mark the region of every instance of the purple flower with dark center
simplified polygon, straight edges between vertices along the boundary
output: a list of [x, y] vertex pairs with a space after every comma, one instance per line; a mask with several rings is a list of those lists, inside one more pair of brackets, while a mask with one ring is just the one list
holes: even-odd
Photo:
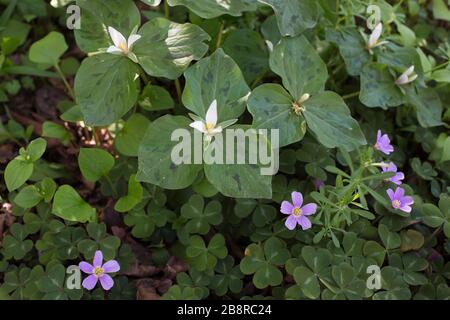
[[92, 290], [96, 285], [99, 279], [104, 290], [109, 290], [113, 287], [114, 283], [113, 279], [106, 273], [112, 273], [120, 271], [120, 266], [116, 260], [110, 260], [103, 264], [103, 256], [102, 252], [98, 250], [95, 253], [92, 265], [87, 262], [80, 262], [79, 266], [81, 270], [85, 273], [90, 275], [82, 282], [82, 286], [88, 290]]
[[283, 201], [280, 208], [281, 213], [289, 215], [284, 225], [290, 230], [296, 229], [295, 228], [298, 223], [304, 231], [311, 228], [311, 221], [306, 217], [315, 213], [317, 209], [317, 205], [313, 203], [306, 204], [302, 208], [303, 201], [303, 197], [301, 193], [293, 191], [292, 194], [292, 204], [288, 201]]
[[396, 173], [393, 177], [386, 179], [397, 185], [401, 185], [402, 183], [402, 181], [405, 177], [403, 172], [397, 172], [397, 166], [392, 162], [390, 162], [387, 166], [383, 166], [382, 168], [382, 172], [384, 173], [387, 172], [391, 172]]
[[378, 130], [377, 135], [377, 140], [374, 146], [375, 149], [380, 151], [387, 155], [388, 155], [395, 150], [394, 149], [392, 145], [390, 144], [390, 140], [387, 134], [382, 134], [381, 130]]
[[402, 211], [409, 213], [411, 212], [412, 208], [410, 207], [414, 202], [413, 198], [410, 196], [404, 196], [405, 192], [404, 188], [398, 187], [397, 187], [395, 191], [395, 193], [392, 189], [388, 189], [387, 192], [392, 204], [393, 209], [399, 209]]

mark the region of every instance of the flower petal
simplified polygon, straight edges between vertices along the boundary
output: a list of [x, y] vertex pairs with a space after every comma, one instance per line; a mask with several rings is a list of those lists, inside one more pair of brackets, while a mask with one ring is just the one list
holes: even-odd
[[127, 46], [128, 44], [128, 49], [130, 50], [136, 41], [138, 41], [141, 37], [141, 35], [136, 34], [132, 34], [128, 39]]
[[103, 255], [101, 251], [99, 250], [98, 249], [95, 253], [93, 261], [93, 266], [96, 267], [101, 267], [103, 262]]
[[114, 283], [114, 280], [107, 274], [105, 274], [100, 277], [100, 282], [104, 290], [109, 290], [113, 287]]
[[310, 220], [305, 216], [304, 217], [303, 215], [298, 218], [298, 222], [301, 226], [303, 231], [311, 228], [312, 225]]
[[106, 273], [110, 273], [117, 272], [120, 270], [120, 266], [118, 262], [115, 260], [108, 260], [103, 266], [103, 268]]
[[409, 213], [413, 210], [412, 209], [411, 207], [407, 205], [404, 205], [399, 208], [402, 212], [403, 211], [407, 213]]
[[369, 38], [368, 45], [369, 47], [373, 47], [377, 42], [381, 35], [382, 31], [382, 24], [380, 21], [375, 27], [372, 32]]
[[412, 65], [402, 74], [407, 74], [405, 75], [410, 76], [414, 71], [414, 65]]
[[88, 277], [83, 280], [82, 285], [85, 289], [90, 290], [91, 290], [96, 286], [98, 279], [98, 277], [94, 275], [89, 275]]
[[119, 31], [114, 28], [110, 26], [108, 27], [108, 31], [113, 42], [116, 47], [120, 47], [120, 44], [124, 43], [126, 44], [127, 42], [125, 38]]
[[381, 137], [382, 133], [381, 130], [378, 130], [377, 133], [377, 143], [378, 141]]
[[409, 205], [414, 204], [414, 201], [412, 197], [410, 196], [406, 196], [402, 198], [401, 203], [405, 205]]
[[294, 230], [297, 224], [297, 220], [295, 216], [291, 215], [286, 219], [285, 226], [290, 230]]
[[195, 121], [191, 123], [190, 122], [189, 126], [203, 133], [205, 133], [206, 132], [204, 127], [204, 123], [201, 121]]
[[394, 198], [399, 200], [404, 196], [405, 190], [403, 188], [399, 187], [397, 187], [394, 194]]
[[217, 100], [214, 100], [210, 105], [207, 111], [206, 116], [206, 123], [210, 123], [214, 125], [214, 127], [217, 123], [218, 118], [217, 111]]
[[316, 213], [317, 208], [317, 204], [313, 203], [309, 203], [305, 205], [301, 208], [302, 210], [302, 214], [306, 216], [308, 216]]
[[301, 193], [295, 191], [291, 193], [292, 201], [293, 205], [297, 207], [301, 207], [303, 203], [303, 197]]
[[393, 190], [389, 188], [390, 189], [386, 189], [388, 190], [386, 191], [391, 201], [395, 200], [394, 199], [395, 194]]
[[106, 52], [111, 54], [115, 54], [119, 55], [120, 53], [120, 55], [124, 53], [118, 48], [114, 46], [110, 46], [107, 50]]
[[94, 267], [90, 264], [86, 262], [82, 261], [84, 262], [80, 262], [79, 265], [80, 270], [84, 272], [85, 273], [90, 274], [94, 273], [93, 272]]
[[281, 205], [280, 212], [284, 214], [291, 214], [294, 207], [289, 201], [283, 201]]

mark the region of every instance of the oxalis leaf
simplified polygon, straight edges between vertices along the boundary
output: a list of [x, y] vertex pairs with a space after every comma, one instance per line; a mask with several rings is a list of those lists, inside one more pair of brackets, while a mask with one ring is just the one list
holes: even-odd
[[94, 221], [96, 218], [96, 210], [93, 208], [81, 198], [75, 189], [68, 185], [64, 185], [59, 187], [55, 194], [54, 199], [52, 213], [64, 219], [69, 221], [80, 222], [84, 223], [90, 221]]
[[182, 5], [188, 8], [193, 12], [199, 16], [203, 18], [208, 19], [214, 18], [224, 14], [228, 14], [234, 16], [239, 16], [245, 11], [251, 11], [256, 9], [255, 1], [249, 0], [235, 0], [231, 1], [213, 0], [168, 0], [169, 5], [172, 6]]
[[75, 38], [79, 48], [85, 52], [95, 52], [101, 49], [107, 48], [113, 43], [108, 32], [107, 27], [112, 26], [120, 32], [126, 37], [130, 35], [133, 28], [140, 25], [140, 12], [132, 0], [110, 0], [106, 1], [100, 0], [77, 0], [76, 3], [81, 9], [81, 28], [75, 30]]
[[250, 90], [246, 83], [241, 71], [233, 59], [224, 53], [222, 49], [218, 49], [210, 56], [201, 60], [187, 70], [184, 75], [186, 79], [186, 85], [182, 95], [183, 104], [190, 110], [205, 120], [206, 112], [213, 101], [217, 99], [218, 121], [220, 122], [237, 118], [245, 111], [245, 103]]
[[191, 61], [200, 59], [207, 51], [209, 47], [203, 42], [211, 39], [210, 36], [199, 27], [190, 23], [182, 24], [172, 22], [164, 18], [154, 18], [143, 25], [139, 32], [142, 37], [138, 40], [134, 46], [133, 51], [138, 58], [139, 63], [148, 74], [157, 77], [164, 77], [170, 79], [177, 79], [189, 65]]
[[283, 36], [295, 36], [315, 26], [319, 18], [320, 14], [318, 3], [316, 0], [259, 0], [259, 2], [269, 5], [273, 8], [277, 19], [278, 26]]
[[75, 93], [76, 99], [81, 108], [86, 123], [91, 126], [106, 126], [118, 120], [130, 110], [137, 101], [139, 84], [137, 75], [138, 71], [136, 64], [126, 57], [109, 54], [100, 54], [85, 59], [82, 63], [77, 73], [75, 80]]

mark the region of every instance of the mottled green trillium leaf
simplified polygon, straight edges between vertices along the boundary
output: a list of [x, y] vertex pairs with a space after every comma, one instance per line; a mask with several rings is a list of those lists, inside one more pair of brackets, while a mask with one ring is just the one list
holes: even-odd
[[356, 149], [359, 146], [367, 143], [357, 121], [351, 117], [350, 111], [342, 98], [337, 94], [331, 91], [327, 91], [314, 96], [304, 102], [305, 109], [303, 114], [307, 122], [308, 128], [313, 131], [318, 140], [325, 146], [329, 148], [339, 147], [349, 151]]
[[230, 1], [216, 0], [168, 0], [168, 4], [171, 6], [183, 5], [196, 14], [201, 17], [205, 19], [210, 19], [226, 14], [233, 16], [241, 16], [243, 11], [252, 11], [256, 9], [256, 5], [254, 0], [234, 0]]
[[80, 196], [75, 189], [68, 185], [64, 185], [59, 187], [55, 194], [54, 199], [52, 213], [64, 219], [69, 221], [80, 222], [84, 223], [88, 221], [92, 221], [96, 219], [96, 210], [83, 200]]
[[402, 72], [410, 66], [414, 64], [416, 73], [421, 74], [421, 65], [420, 57], [418, 53], [415, 48], [407, 48], [399, 46], [393, 43], [390, 43], [385, 46], [389, 50], [384, 50], [377, 53], [377, 62], [388, 66], [396, 69]]
[[359, 98], [363, 104], [369, 107], [380, 107], [384, 109], [388, 107], [394, 107], [403, 104], [406, 100], [404, 95], [395, 83], [395, 79], [389, 71], [387, 67], [384, 65], [376, 63], [365, 65], [361, 73], [361, 88]]
[[276, 17], [275, 15], [270, 15], [261, 25], [261, 33], [266, 41], [270, 42], [269, 46], [274, 46], [279, 42], [282, 37], [278, 28]]
[[78, 163], [82, 174], [88, 181], [95, 182], [108, 174], [110, 170], [114, 167], [115, 161], [113, 156], [106, 151], [102, 149], [96, 148], [81, 148], [79, 154], [78, 159]]
[[344, 60], [348, 74], [354, 76], [361, 74], [362, 69], [367, 62], [370, 61], [370, 53], [366, 48], [366, 44], [363, 39], [357, 28], [353, 27], [346, 27], [338, 30], [327, 29], [326, 34], [326, 39], [334, 43], [338, 46], [341, 55]]
[[408, 87], [406, 91], [406, 95], [409, 103], [416, 107], [417, 118], [420, 125], [425, 128], [439, 126], [443, 125], [442, 118], [442, 104], [438, 94], [434, 89], [430, 88], [417, 88], [417, 92], [413, 87]]
[[248, 29], [240, 29], [229, 32], [231, 33], [227, 36], [222, 46], [224, 51], [234, 59], [239, 66], [243, 73], [248, 84], [250, 84], [258, 78], [263, 76], [268, 70], [268, 62], [269, 56], [267, 46], [263, 39], [258, 32]]
[[139, 168], [137, 180], [154, 184], [167, 189], [181, 189], [190, 186], [195, 180], [202, 166], [194, 164], [183, 164], [177, 165], [171, 161], [171, 154], [173, 149], [180, 141], [171, 141], [171, 135], [174, 130], [182, 128], [187, 129], [192, 133], [192, 129], [189, 126], [190, 120], [182, 116], [176, 116], [166, 115], [157, 119], [151, 123], [143, 139], [139, 152]]
[[272, 7], [275, 13], [280, 31], [283, 36], [295, 36], [305, 31], [305, 30], [313, 28], [316, 24], [320, 15], [320, 9], [317, 0], [259, 0], [259, 2], [269, 5]]
[[122, 154], [131, 157], [136, 157], [138, 154], [140, 144], [145, 134], [146, 129], [149, 126], [150, 122], [143, 114], [135, 113], [125, 122], [121, 130], [117, 134], [115, 140], [115, 146], [117, 150]]
[[165, 110], [173, 108], [175, 104], [170, 94], [164, 87], [153, 85], [147, 85], [142, 91], [141, 95], [138, 102], [139, 106], [144, 109], [150, 111], [156, 111]]
[[258, 289], [262, 289], [268, 286], [277, 286], [282, 282], [283, 276], [281, 272], [276, 266], [285, 264], [291, 253], [285, 247], [285, 243], [277, 238], [272, 237], [265, 241], [264, 246], [256, 244], [252, 244], [247, 247], [245, 251], [245, 256], [241, 261], [240, 266], [241, 272], [247, 275], [253, 274], [253, 283]]
[[288, 90], [294, 99], [297, 100], [304, 94], [308, 94], [312, 95], [319, 92], [324, 88], [328, 75], [326, 64], [322, 60], [314, 48], [304, 36], [292, 38], [283, 38], [274, 48], [270, 56], [270, 68], [282, 78], [284, 87]]
[[177, 79], [189, 65], [191, 61], [200, 59], [206, 52], [208, 48], [204, 41], [210, 40], [210, 36], [199, 27], [190, 23], [182, 24], [172, 22], [164, 18], [154, 18], [143, 25], [137, 33], [142, 36], [134, 45], [133, 50], [138, 59], [139, 63], [148, 74], [157, 77], [164, 77], [170, 79]]
[[183, 104], [197, 115], [204, 119], [207, 111], [213, 101], [217, 99], [218, 122], [234, 119], [238, 118], [245, 110], [245, 103], [250, 90], [246, 82], [238, 65], [227, 55], [219, 48], [210, 56], [201, 60], [187, 70], [184, 75], [186, 79], [186, 85], [182, 95]]
[[[236, 134], [241, 133], [249, 143], [246, 143], [245, 152], [238, 151], [238, 144], [235, 137], [234, 151], [227, 150], [224, 146], [231, 145], [226, 134], [223, 135], [223, 139], [220, 141], [216, 139], [209, 145], [205, 152], [205, 155], [214, 153], [212, 150], [224, 150], [223, 158], [221, 160], [211, 164], [205, 161], [204, 168], [206, 177], [212, 185], [220, 191], [223, 195], [238, 198], [270, 198], [272, 193], [271, 185], [272, 175], [263, 175], [261, 170], [265, 167], [259, 162], [258, 151], [265, 147], [269, 147], [270, 142], [266, 140], [264, 136], [258, 135], [256, 131], [246, 130], [251, 128], [248, 126], [233, 126], [232, 128]], [[227, 160], [231, 154], [234, 160], [231, 165]], [[245, 156], [245, 163], [239, 163], [240, 156]], [[258, 150], [249, 146], [250, 144], [254, 145], [258, 145]]]
[[75, 80], [75, 93], [76, 99], [81, 108], [86, 123], [91, 126], [106, 126], [118, 120], [130, 110], [136, 102], [138, 97], [138, 68], [131, 60], [123, 56], [108, 54], [100, 54], [84, 59], [77, 73]]
[[108, 25], [116, 29], [127, 37], [135, 27], [140, 25], [140, 14], [138, 9], [132, 0], [110, 0], [106, 1], [98, 0], [77, 0], [76, 3], [81, 9], [81, 28], [75, 30], [75, 37], [78, 47], [85, 52], [95, 52], [101, 49], [108, 48], [112, 43], [108, 31]]

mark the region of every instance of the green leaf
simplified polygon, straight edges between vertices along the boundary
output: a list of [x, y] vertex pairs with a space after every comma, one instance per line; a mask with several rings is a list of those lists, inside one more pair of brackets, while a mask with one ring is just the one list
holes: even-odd
[[65, 145], [69, 145], [71, 138], [70, 134], [68, 130], [62, 126], [56, 123], [49, 121], [47, 121], [43, 123], [42, 132], [42, 136], [45, 137], [52, 138], [56, 139], [60, 141]]
[[181, 215], [189, 220], [186, 224], [186, 230], [190, 233], [198, 233], [204, 235], [208, 233], [210, 229], [210, 225], [219, 225], [223, 220], [221, 212], [222, 212], [222, 207], [219, 201], [212, 201], [208, 203], [205, 208], [203, 198], [199, 195], [195, 194], [190, 198], [188, 202], [181, 207]]
[[137, 101], [139, 84], [137, 75], [138, 73], [138, 68], [131, 60], [123, 56], [108, 54], [99, 54], [94, 56], [86, 58], [82, 63], [77, 73], [75, 80], [75, 94], [77, 101], [81, 108], [86, 123], [91, 126], [106, 126], [118, 120], [130, 110]]
[[411, 88], [405, 92], [407, 92], [408, 102], [416, 107], [417, 118], [421, 126], [425, 128], [439, 126], [443, 125], [443, 122], [441, 120], [442, 110], [442, 104], [438, 94], [434, 89], [430, 88], [421, 88], [416, 91]]
[[126, 156], [132, 157], [136, 157], [139, 151], [139, 147], [145, 134], [145, 132], [151, 122], [143, 115], [138, 113], [135, 113], [126, 121], [123, 127], [117, 134], [115, 140], [115, 146], [118, 151], [122, 154]]
[[2, 253], [7, 259], [14, 258], [15, 260], [19, 260], [23, 259], [28, 252], [33, 248], [33, 242], [30, 240], [25, 240], [28, 234], [23, 225], [15, 223], [10, 227], [10, 234], [6, 235], [3, 239], [2, 247], [3, 247]]
[[270, 68], [282, 78], [284, 87], [288, 90], [296, 102], [304, 94], [308, 94], [313, 95], [323, 90], [328, 76], [326, 65], [322, 60], [315, 49], [303, 35], [295, 38], [282, 38], [280, 42], [275, 46], [270, 57]]
[[437, 19], [446, 21], [450, 21], [450, 10], [443, 0], [432, 0], [432, 9], [434, 18]]
[[154, 85], [147, 85], [142, 92], [138, 102], [139, 106], [144, 109], [150, 111], [157, 111], [171, 109], [174, 107], [174, 102], [169, 92], [163, 87], [158, 86]]
[[29, 161], [35, 162], [41, 158], [45, 152], [47, 145], [47, 143], [45, 139], [39, 138], [32, 141], [31, 141], [26, 150], [26, 154], [30, 157]]
[[363, 68], [371, 59], [369, 51], [366, 49], [366, 45], [357, 28], [353, 27], [345, 27], [339, 30], [327, 29], [326, 34], [326, 39], [334, 43], [338, 46], [341, 55], [344, 60], [348, 74], [354, 76], [356, 76], [360, 74]]
[[225, 53], [229, 55], [238, 64], [244, 75], [247, 83], [251, 83], [258, 78], [263, 76], [269, 69], [268, 60], [269, 56], [266, 44], [258, 32], [248, 29], [239, 29], [230, 32], [227, 36], [222, 46]]
[[192, 135], [192, 131], [189, 127], [190, 120], [182, 116], [166, 115], [157, 119], [151, 123], [143, 139], [139, 152], [139, 170], [137, 176], [137, 180], [154, 184], [167, 189], [180, 189], [188, 187], [193, 183], [202, 167], [201, 165], [187, 164], [176, 165], [171, 160], [171, 155], [173, 148], [180, 142], [171, 140], [172, 131], [182, 128], [188, 129]]
[[320, 294], [320, 287], [319, 282], [317, 278], [314, 273], [307, 268], [302, 266], [295, 268], [294, 274], [294, 278], [297, 284], [300, 285], [302, 291], [308, 298], [313, 299], [317, 299]]
[[117, 212], [127, 212], [134, 208], [134, 207], [140, 203], [143, 197], [143, 188], [140, 183], [136, 181], [136, 175], [131, 175], [129, 180], [128, 187], [128, 194], [125, 196], [119, 199], [114, 208]]
[[5, 170], [4, 177], [8, 190], [11, 192], [21, 187], [31, 176], [33, 172], [34, 167], [33, 163], [32, 163], [17, 159], [15, 159], [9, 162]]
[[320, 14], [318, 2], [314, 0], [259, 0], [259, 2], [269, 5], [272, 7], [275, 13], [280, 31], [283, 36], [295, 36], [305, 31], [305, 30], [313, 28], [319, 20]]
[[395, 232], [390, 231], [388, 227], [384, 224], [380, 224], [378, 227], [378, 232], [381, 239], [383, 243], [387, 250], [395, 249], [401, 246], [401, 239], [399, 235]]
[[37, 205], [43, 198], [42, 194], [41, 194], [39, 189], [35, 186], [31, 186], [27, 186], [22, 189], [17, 195], [14, 199], [14, 202], [20, 206], [21, 207], [26, 209], [31, 208]]
[[60, 57], [65, 53], [68, 48], [63, 35], [60, 33], [52, 31], [45, 37], [38, 41], [33, 44], [30, 48], [29, 56], [30, 60], [36, 63], [54, 66], [58, 64]]
[[182, 24], [172, 22], [164, 18], [154, 18], [143, 25], [139, 32], [141, 39], [134, 44], [133, 51], [138, 58], [139, 63], [148, 74], [157, 77], [164, 77], [170, 79], [177, 79], [189, 65], [191, 61], [200, 59], [206, 52], [209, 47], [203, 42], [210, 39], [209, 35], [199, 27], [190, 23]]
[[159, 5], [160, 4], [162, 0], [140, 0], [143, 2], [151, 6], [155, 6], [155, 7]]
[[186, 84], [182, 96], [183, 104], [197, 115], [204, 119], [207, 111], [211, 103], [217, 99], [218, 123], [228, 120], [237, 118], [245, 111], [245, 103], [250, 90], [237, 64], [219, 48], [210, 56], [201, 60], [187, 70], [184, 75], [186, 79]]
[[403, 94], [395, 83], [395, 79], [390, 73], [387, 67], [381, 64], [371, 63], [364, 67], [361, 73], [361, 89], [359, 97], [360, 101], [365, 105], [369, 107], [380, 107], [384, 109], [401, 105], [405, 102], [405, 98]]
[[277, 84], [263, 84], [252, 91], [248, 101], [248, 109], [253, 117], [253, 126], [257, 128], [272, 129], [279, 129], [280, 147], [288, 145], [301, 140], [304, 136], [306, 132], [306, 120], [301, 116], [297, 116], [292, 110], [293, 99], [284, 88]]
[[363, 251], [365, 256], [374, 259], [380, 267], [383, 263], [385, 258], [385, 253], [386, 253], [385, 249], [381, 245], [374, 241], [367, 241], [364, 246]]
[[113, 27], [120, 32], [127, 38], [135, 27], [140, 25], [140, 12], [132, 0], [109, 0], [105, 2], [101, 0], [77, 0], [76, 3], [81, 9], [81, 28], [74, 30], [77, 44], [80, 49], [85, 52], [95, 52], [102, 48], [107, 48], [113, 43], [107, 30], [109, 26]]
[[102, 149], [94, 148], [81, 148], [78, 158], [78, 163], [81, 171], [83, 175], [88, 181], [95, 182], [101, 178], [107, 175], [114, 166], [115, 161], [113, 156], [106, 151]]
[[54, 199], [52, 213], [66, 220], [71, 221], [84, 223], [90, 221], [96, 220], [96, 210], [93, 208], [81, 198], [74, 188], [68, 185], [64, 185], [58, 188], [55, 194]]
[[303, 114], [306, 120], [309, 129], [313, 131], [320, 143], [329, 148], [339, 147], [349, 151], [356, 149], [358, 147], [367, 143], [365, 138], [356, 120], [351, 117], [350, 111], [342, 98], [334, 92], [327, 91], [313, 96], [304, 103], [304, 110]]
[[227, 2], [224, 2], [220, 0], [168, 0], [168, 4], [171, 6], [176, 6], [181, 5], [186, 7], [197, 15], [205, 19], [210, 19], [226, 14], [233, 16], [241, 16], [243, 11], [251, 11], [256, 9], [255, 4], [248, 0], [235, 0]]

